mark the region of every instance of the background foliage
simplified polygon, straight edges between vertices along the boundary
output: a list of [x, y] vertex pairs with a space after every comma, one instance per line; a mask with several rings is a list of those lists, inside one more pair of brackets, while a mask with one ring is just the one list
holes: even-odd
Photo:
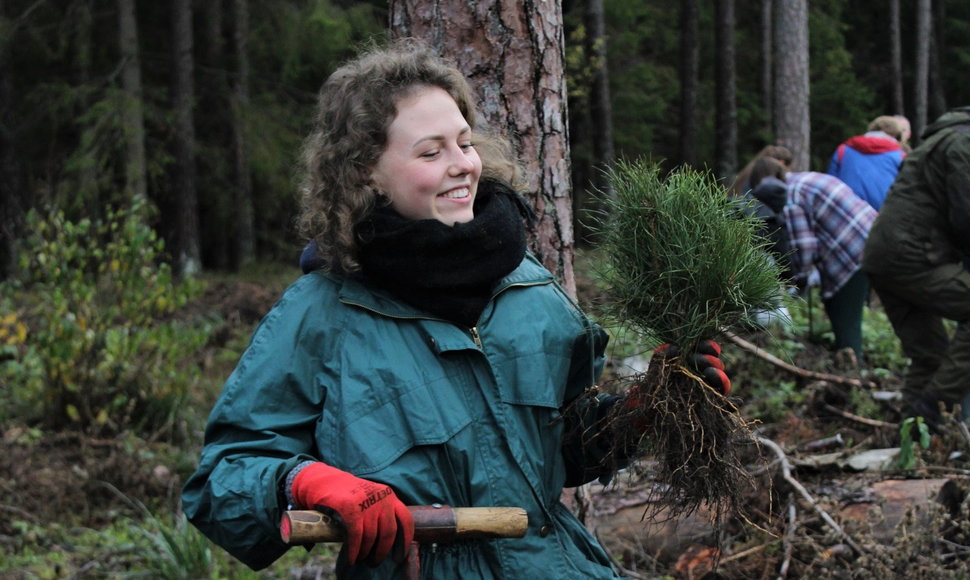
[[[10, 78], [16, 84], [9, 103], [11, 124], [5, 128], [14, 138], [25, 197], [34, 208], [64, 210], [66, 218], [97, 217], [106, 205], [119, 202], [124, 175], [116, 12], [112, 3], [87, 0], [7, 0], [5, 25], [0, 26], [0, 48], [8, 54]], [[247, 53], [250, 61], [251, 97], [244, 113], [251, 138], [249, 164], [255, 205], [257, 254], [263, 258], [292, 260], [300, 245], [293, 234], [295, 166], [320, 83], [337, 64], [352, 55], [363, 41], [383, 36], [388, 8], [383, 1], [311, 0], [250, 1], [251, 29]], [[658, 0], [604, 0], [607, 49], [616, 154], [628, 158], [648, 156], [676, 166], [679, 162], [678, 6]], [[810, 3], [812, 169], [823, 171], [833, 148], [845, 138], [863, 131], [868, 121], [880, 114], [891, 113], [887, 3], [814, 0]], [[195, 55], [198, 186], [204, 267], [222, 269], [235, 267], [231, 239], [234, 217], [231, 149], [227, 137], [231, 108], [226, 94], [237, 72], [231, 52], [232, 21], [226, 2], [219, 37], [211, 38], [204, 3], [195, 2]], [[172, 110], [171, 21], [168, 2], [137, 1], [146, 126], [150, 199], [159, 209], [152, 226], [169, 241], [176, 193], [172, 190], [174, 115]], [[736, 12], [738, 160], [742, 164], [773, 137], [767, 133], [759, 78], [761, 2], [738, 2]], [[592, 159], [588, 110], [591, 64], [585, 53], [584, 0], [564, 0], [574, 189], [578, 200], [591, 181]], [[965, 105], [970, 99], [962, 73], [970, 59], [970, 4], [956, 0], [939, 0], [941, 87], [930, 107]], [[700, 2], [700, 60], [698, 108], [699, 166], [714, 165], [714, 61], [713, 4]], [[915, 0], [901, 0], [906, 106], [911, 106]], [[219, 41], [222, 47], [221, 61], [212, 56], [212, 44]]]
[[174, 281], [170, 266], [158, 258], [165, 245], [140, 217], [140, 206], [125, 210], [109, 210], [103, 220], [68, 221], [60, 210], [45, 217], [34, 211], [27, 217], [31, 234], [23, 246], [22, 269], [27, 275], [0, 288], [0, 302], [7, 310], [8, 339], [2, 348], [9, 358], [0, 365], [0, 396], [10, 397], [0, 409], [0, 422], [16, 419], [52, 428], [70, 426], [96, 435], [114, 435], [134, 427], [150, 436], [171, 428], [188, 392], [198, 383], [193, 367], [185, 365], [206, 343], [209, 328], [204, 320], [186, 322], [171, 316], [200, 292], [202, 285], [195, 280]]

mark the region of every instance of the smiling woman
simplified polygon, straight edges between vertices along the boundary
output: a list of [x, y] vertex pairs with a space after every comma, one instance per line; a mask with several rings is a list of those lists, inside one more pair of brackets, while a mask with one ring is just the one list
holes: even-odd
[[[366, 53], [332, 74], [321, 90], [315, 128], [306, 145], [302, 224], [311, 243], [304, 276], [291, 286], [261, 324], [211, 414], [199, 468], [184, 487], [183, 506], [190, 520], [214, 541], [254, 569], [265, 567], [289, 549], [277, 528], [285, 510], [316, 509], [344, 525], [345, 538], [338, 564], [337, 578], [496, 578], [605, 579], [617, 577], [603, 548], [560, 500], [564, 488], [610, 475], [619, 463], [609, 453], [613, 434], [605, 419], [621, 397], [590, 392], [605, 364], [606, 333], [581, 311], [527, 248], [527, 231], [536, 217], [517, 190], [516, 166], [502, 140], [477, 129], [468, 84], [459, 72], [421, 44], [406, 41]], [[527, 515], [528, 528], [522, 538], [459, 538], [447, 545], [414, 543], [416, 507], [437, 504], [460, 508], [512, 508]]]
[[473, 204], [482, 170], [482, 162], [472, 143], [472, 131], [453, 98], [445, 90], [435, 87], [418, 87], [414, 93], [399, 102], [397, 114], [388, 129], [387, 148], [378, 161], [372, 177], [375, 186], [390, 198], [391, 206], [404, 217], [415, 220], [435, 219], [447, 225], [470, 222], [474, 217]]

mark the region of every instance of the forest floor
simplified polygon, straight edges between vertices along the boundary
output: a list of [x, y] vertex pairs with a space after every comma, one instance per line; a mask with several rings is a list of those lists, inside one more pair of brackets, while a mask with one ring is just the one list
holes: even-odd
[[[615, 559], [616, 566], [631, 578], [906, 578], [970, 578], [970, 508], [966, 500], [970, 486], [970, 438], [953, 422], [924, 449], [917, 445], [903, 445], [913, 456], [902, 464], [899, 455], [898, 373], [870, 373], [850, 357], [836, 356], [823, 346], [797, 337], [789, 340], [783, 365], [755, 353], [755, 346], [778, 353], [778, 341], [767, 332], [751, 332], [736, 342], [722, 341], [741, 414], [750, 420], [755, 441], [744, 451], [750, 484], [744, 492], [744, 513], [733, 514], [714, 525], [706, 509], [666, 518], [664, 507], [652, 504], [657, 492], [649, 458], [636, 463], [607, 485], [594, 483], [566, 496]], [[22, 426], [5, 426], [0, 464], [0, 548], [24, 541], [24, 521], [36, 526], [65, 519], [77, 526], [97, 529], [121, 518], [138, 517], [133, 505], [148, 505], [156, 498], [168, 498], [174, 506], [183, 477], [192, 470], [195, 452], [152, 441], [92, 437], [67, 430], [55, 433], [37, 432]], [[215, 351], [247, 334], [278, 297], [281, 285], [223, 280], [213, 284], [193, 308], [220, 313], [223, 326], [213, 334]], [[284, 577], [277, 569], [256, 578], [329, 578], [329, 565], [318, 560], [311, 564], [290, 564]], [[107, 569], [111, 554], [104, 554], [101, 567], [64, 564], [63, 575], [52, 572], [51, 578], [113, 578], [96, 571]], [[586, 305], [598, 299], [594, 284], [578, 274], [579, 299]], [[205, 372], [226, 373], [232, 364], [212, 362]], [[614, 359], [609, 366], [612, 373], [622, 375], [627, 360]], [[37, 578], [0, 569], [0, 579]], [[72, 548], [52, 540], [50, 550], [70, 555]], [[751, 388], [751, 377], [777, 388]], [[218, 361], [216, 353], [204, 359]]]

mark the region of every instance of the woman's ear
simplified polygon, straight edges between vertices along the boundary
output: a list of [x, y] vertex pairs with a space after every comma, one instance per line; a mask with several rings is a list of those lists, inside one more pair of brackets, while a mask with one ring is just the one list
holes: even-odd
[[373, 180], [366, 182], [365, 190], [372, 195], [377, 206], [390, 205], [391, 199], [384, 189], [377, 186]]
[[387, 197], [386, 190], [380, 183], [379, 175], [376, 167], [372, 167], [366, 177], [365, 187], [377, 197]]

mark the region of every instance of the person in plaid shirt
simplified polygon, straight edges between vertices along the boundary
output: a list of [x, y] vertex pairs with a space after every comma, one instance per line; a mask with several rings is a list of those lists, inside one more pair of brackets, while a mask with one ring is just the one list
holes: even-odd
[[835, 337], [835, 349], [852, 348], [857, 358], [862, 359], [862, 319], [863, 309], [869, 290], [868, 280], [861, 268], [862, 257], [869, 231], [877, 215], [872, 207], [853, 192], [851, 188], [837, 178], [823, 173], [809, 171], [787, 173], [788, 200], [784, 209], [790, 240], [793, 250], [790, 258], [793, 281], [799, 289], [805, 289], [813, 270], [818, 272], [821, 297]]

